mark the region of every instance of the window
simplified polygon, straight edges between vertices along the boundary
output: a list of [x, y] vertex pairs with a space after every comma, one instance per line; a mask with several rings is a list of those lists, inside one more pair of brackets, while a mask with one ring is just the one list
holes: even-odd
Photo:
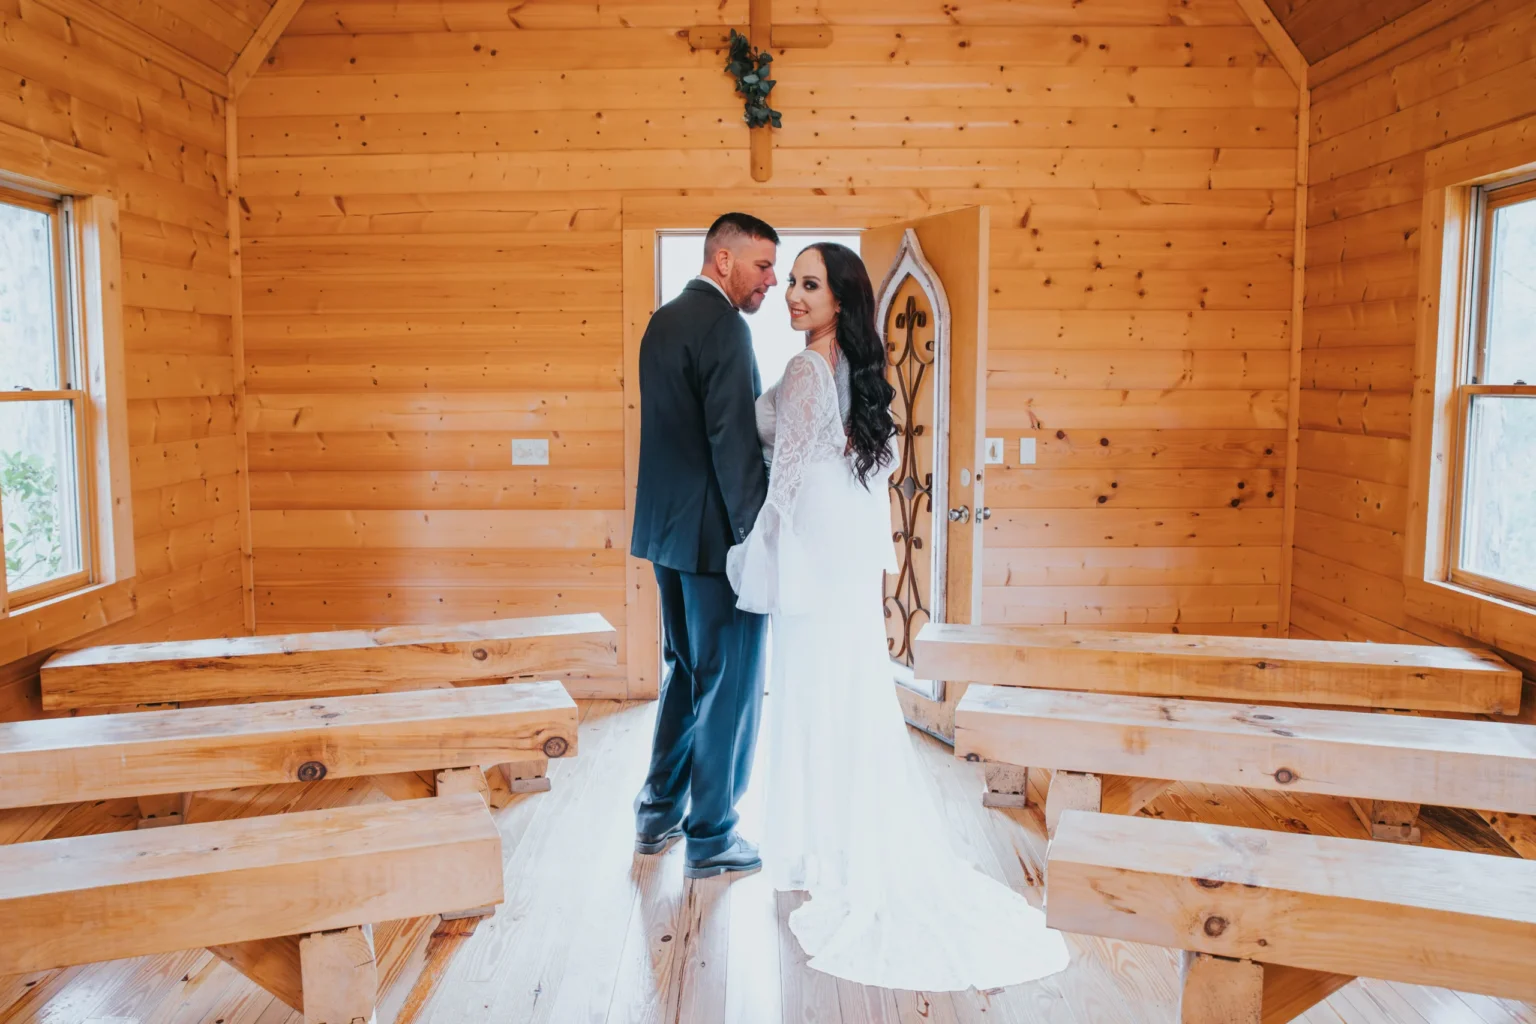
[[121, 253], [114, 164], [96, 154], [2, 124], [7, 140], [0, 172], [0, 548], [5, 556], [0, 578], [0, 664], [43, 652], [133, 616], [138, 604], [135, 574], [121, 287]]
[[1404, 547], [1404, 611], [1413, 618], [1521, 657], [1536, 659], [1536, 341], [1536, 116], [1503, 124], [1432, 149], [1424, 156], [1425, 197], [1419, 237], [1420, 275], [1407, 528]]
[[85, 452], [90, 401], [82, 385], [84, 362], [77, 312], [77, 262], [71, 202], [0, 189], [0, 535], [4, 539], [6, 604], [10, 611], [92, 583], [91, 528], [83, 512], [90, 506]]
[[1466, 299], [1467, 351], [1457, 385], [1458, 434], [1461, 448], [1454, 536], [1450, 549], [1452, 581], [1536, 606], [1536, 179], [1474, 189], [1469, 227], [1466, 280], [1474, 292]]

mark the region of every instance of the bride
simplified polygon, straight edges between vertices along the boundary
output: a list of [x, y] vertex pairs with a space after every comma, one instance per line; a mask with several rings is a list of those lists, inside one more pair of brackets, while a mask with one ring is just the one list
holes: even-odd
[[790, 360], [781, 381], [757, 402], [759, 432], [771, 460], [768, 497], [748, 537], [728, 553], [727, 570], [741, 609], [773, 614], [764, 861], [776, 890], [806, 890], [811, 898], [791, 914], [789, 924], [813, 968], [863, 985], [910, 990], [988, 989], [1034, 980], [1064, 969], [1069, 959], [1064, 941], [1022, 896], [985, 875], [953, 852], [914, 751], [896, 698], [883, 618], [883, 572], [895, 571], [887, 481], [897, 466], [884, 347], [876, 329], [872, 287], [859, 255], [842, 245], [818, 242], [797, 256], [786, 296], [793, 327], [807, 333], [807, 347]]

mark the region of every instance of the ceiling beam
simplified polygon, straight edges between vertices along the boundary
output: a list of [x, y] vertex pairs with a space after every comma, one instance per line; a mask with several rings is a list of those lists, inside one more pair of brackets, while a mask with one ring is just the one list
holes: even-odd
[[304, 0], [276, 0], [251, 39], [237, 56], [229, 72], [229, 98], [233, 102], [250, 82], [302, 4]]
[[1282, 25], [1264, 0], [1237, 0], [1238, 3], [1299, 89], [1305, 91], [1308, 87], [1308, 63]]

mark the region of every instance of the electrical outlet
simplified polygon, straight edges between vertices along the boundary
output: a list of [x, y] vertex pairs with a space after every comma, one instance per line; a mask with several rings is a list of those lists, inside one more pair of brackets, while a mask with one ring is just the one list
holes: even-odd
[[1031, 437], [1029, 438], [1021, 438], [1019, 444], [1019, 465], [1032, 465], [1036, 463], [1036, 439]]
[[989, 437], [985, 439], [985, 464], [992, 465], [1004, 463], [1004, 439]]
[[511, 443], [512, 449], [512, 465], [517, 466], [547, 466], [549, 462], [549, 439], [535, 439], [513, 438]]

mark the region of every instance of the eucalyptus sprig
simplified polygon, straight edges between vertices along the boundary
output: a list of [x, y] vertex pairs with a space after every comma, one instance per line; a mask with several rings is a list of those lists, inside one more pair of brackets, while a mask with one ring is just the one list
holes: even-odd
[[781, 113], [768, 105], [768, 97], [777, 82], [769, 77], [773, 56], [767, 51], [758, 52], [753, 50], [748, 37], [732, 29], [730, 35], [730, 46], [726, 69], [736, 80], [737, 92], [745, 99], [744, 120], [750, 129], [771, 125], [775, 128], [781, 127]]

